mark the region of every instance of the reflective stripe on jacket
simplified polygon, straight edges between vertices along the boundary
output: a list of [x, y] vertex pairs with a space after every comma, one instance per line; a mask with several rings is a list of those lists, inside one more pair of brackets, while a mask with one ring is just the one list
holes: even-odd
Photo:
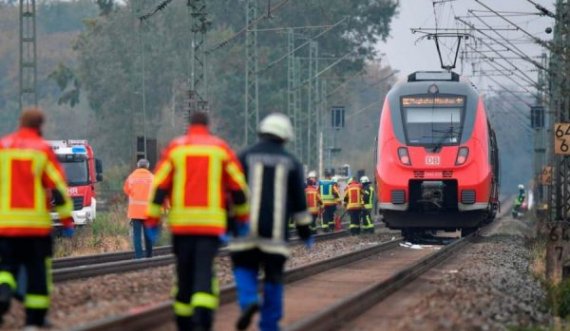
[[348, 185], [345, 191], [345, 195], [344, 200], [347, 205], [346, 208], [348, 210], [354, 210], [363, 208], [362, 199], [362, 189], [360, 184], [353, 182]]
[[124, 193], [129, 197], [128, 212], [128, 218], [133, 219], [145, 219], [150, 195], [150, 191], [153, 179], [153, 174], [148, 170], [144, 168], [138, 168], [131, 173], [125, 182], [123, 187]]
[[322, 203], [319, 192], [316, 187], [312, 186], [307, 186], [305, 189], [305, 194], [307, 202], [308, 212], [313, 215], [315, 215], [319, 213], [319, 208]]
[[374, 188], [370, 185], [368, 185], [368, 187], [362, 189], [363, 194], [363, 198], [364, 208], [368, 210], [374, 209], [373, 208], [374, 192]]
[[47, 236], [51, 234], [52, 226], [52, 220], [50, 214], [51, 191], [56, 189], [64, 200], [58, 205], [54, 207], [62, 219], [70, 217], [73, 208], [72, 202], [68, 194], [64, 173], [51, 148], [34, 129], [22, 128], [14, 133], [0, 139], [0, 236]]
[[338, 189], [335, 184], [332, 180], [321, 180], [319, 184], [320, 196], [322, 201], [325, 206], [334, 205], [338, 202], [339, 194]]
[[[174, 139], [164, 152], [156, 170], [151, 192], [151, 201], [155, 200], [156, 188], [169, 192], [171, 209], [169, 215], [169, 226], [173, 234], [180, 235], [208, 235], [217, 236], [226, 232], [227, 204], [226, 198], [228, 191], [238, 191], [247, 192], [247, 187], [241, 165], [234, 153], [224, 141], [210, 134], [206, 126], [198, 125], [191, 125], [187, 135]], [[246, 202], [242, 205], [234, 205], [233, 209], [236, 219], [247, 219], [249, 214], [249, 208]], [[161, 213], [161, 206], [151, 202], [147, 214], [152, 217], [159, 217]]]

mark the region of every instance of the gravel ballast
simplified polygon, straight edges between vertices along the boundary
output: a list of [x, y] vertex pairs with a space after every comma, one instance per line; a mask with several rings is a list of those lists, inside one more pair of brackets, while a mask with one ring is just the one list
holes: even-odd
[[533, 277], [529, 269], [530, 253], [525, 245], [524, 237], [529, 231], [523, 221], [506, 218], [494, 232], [486, 237], [479, 239], [477, 243], [468, 247], [459, 257], [460, 261], [453, 270], [434, 283], [435, 290], [422, 299], [414, 306], [410, 308], [410, 318], [402, 319], [398, 326], [397, 330], [508, 330], [514, 327], [525, 327], [550, 324], [551, 320], [545, 304], [545, 293], [539, 282]]
[[[174, 279], [174, 265], [128, 273], [102, 276], [56, 284], [52, 296], [52, 304], [49, 316], [55, 330], [66, 329], [71, 326], [114, 315], [133, 309], [139, 309], [144, 306], [153, 305], [168, 299]], [[302, 246], [291, 247], [291, 257], [287, 263], [287, 268], [296, 267], [364, 248], [371, 245], [386, 241], [399, 234], [382, 230], [379, 234], [354, 237], [349, 237], [316, 243], [312, 250], [308, 251]], [[23, 311], [22, 306], [16, 303], [5, 317], [5, 322], [1, 330], [12, 330], [22, 327], [23, 319]], [[221, 286], [229, 284], [233, 281], [229, 257], [220, 257], [217, 263], [217, 271]]]

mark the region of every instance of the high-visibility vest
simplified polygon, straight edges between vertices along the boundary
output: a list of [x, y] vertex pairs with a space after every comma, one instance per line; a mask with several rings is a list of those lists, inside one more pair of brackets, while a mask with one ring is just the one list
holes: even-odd
[[362, 204], [362, 200], [361, 191], [362, 189], [359, 183], [350, 183], [347, 187], [345, 191], [345, 195], [346, 209], [349, 210], [361, 209], [363, 207]]
[[[366, 192], [367, 194], [366, 199], [367, 200], [363, 201], [365, 209], [370, 210], [373, 208], [374, 193], [374, 189], [373, 187], [369, 185], [367, 188], [363, 189], [363, 193]], [[364, 193], [363, 196], [365, 195]]]
[[[325, 206], [337, 204], [338, 193], [337, 190], [335, 189], [334, 182], [331, 180], [321, 180], [319, 184], [320, 196], [322, 201]], [[335, 192], [337, 192], [336, 195], [335, 197]]]
[[125, 182], [123, 187], [124, 193], [129, 197], [128, 206], [128, 218], [133, 219], [145, 219], [149, 200], [151, 187], [153, 179], [153, 174], [148, 170], [144, 168], [138, 168], [131, 173]]
[[319, 213], [319, 208], [320, 200], [319, 191], [313, 186], [307, 186], [305, 189], [305, 194], [307, 202], [307, 208], [309, 213], [315, 215]]
[[69, 196], [63, 170], [51, 148], [34, 129], [22, 128], [14, 133], [0, 139], [0, 236], [18, 237], [23, 236], [50, 236], [52, 229], [52, 219], [50, 215], [51, 206], [50, 202], [52, 190], [57, 190], [63, 199], [63, 204], [54, 207], [60, 218], [70, 218], [73, 207], [72, 202]]
[[[200, 125], [191, 125], [186, 135], [174, 139], [163, 153], [162, 157], [158, 164], [151, 190], [151, 202], [148, 209], [148, 216], [153, 217], [159, 217], [161, 213], [161, 206], [153, 201], [158, 188], [170, 192], [170, 210], [168, 220], [170, 229], [174, 235], [205, 235], [218, 236], [226, 232], [227, 206], [227, 195], [229, 191], [240, 191], [247, 194], [247, 186], [241, 165], [235, 154], [223, 140], [209, 134], [207, 127]], [[236, 219], [247, 219], [249, 214], [249, 205], [245, 203], [240, 205], [234, 204], [232, 209]]]

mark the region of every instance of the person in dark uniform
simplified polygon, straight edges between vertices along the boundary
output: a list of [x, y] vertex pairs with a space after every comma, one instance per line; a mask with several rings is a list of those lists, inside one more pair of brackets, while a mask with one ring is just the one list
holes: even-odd
[[[258, 130], [260, 141], [240, 154], [239, 158], [242, 163], [249, 187], [250, 195], [250, 231], [243, 230], [247, 223], [242, 224], [242, 230], [238, 229], [237, 238], [231, 241], [229, 247], [232, 254], [233, 268], [238, 294], [238, 300], [242, 313], [236, 325], [238, 330], [246, 330], [254, 314], [261, 308], [261, 317], [259, 326], [262, 331], [279, 331], [279, 322], [283, 313], [283, 275], [284, 265], [289, 253], [287, 246], [288, 235], [288, 219], [293, 218], [300, 238], [304, 240], [307, 247], [311, 248], [313, 243], [310, 228], [311, 218], [308, 212], [304, 191], [303, 169], [301, 163], [285, 149], [284, 144], [293, 139], [293, 128], [288, 117], [279, 113], [272, 113], [262, 120]], [[264, 271], [263, 301], [260, 307], [257, 291], [258, 272], [261, 267]]]

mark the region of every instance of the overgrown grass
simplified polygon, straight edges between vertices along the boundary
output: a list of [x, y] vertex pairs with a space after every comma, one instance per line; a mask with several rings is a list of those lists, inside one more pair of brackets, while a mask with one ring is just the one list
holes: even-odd
[[[97, 217], [93, 224], [78, 228], [73, 238], [56, 238], [54, 248], [54, 257], [59, 257], [74, 256], [121, 251], [132, 250], [131, 227], [128, 219], [126, 215], [126, 204], [115, 204], [108, 212], [98, 212]], [[170, 243], [170, 236], [168, 231], [162, 231], [161, 236], [156, 245], [164, 245]]]

